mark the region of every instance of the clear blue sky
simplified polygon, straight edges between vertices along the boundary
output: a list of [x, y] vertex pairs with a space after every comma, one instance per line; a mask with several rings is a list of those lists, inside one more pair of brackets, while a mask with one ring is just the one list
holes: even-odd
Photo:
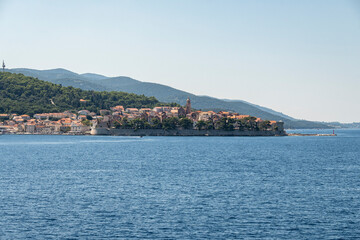
[[0, 60], [5, 59], [8, 68], [17, 68], [22, 67], [40, 69], [63, 68], [80, 73], [91, 72], [112, 76], [128, 76], [139, 80], [164, 84], [193, 93], [221, 98], [240, 99], [272, 108], [297, 118], [322, 121], [340, 121], [345, 122], [360, 121], [360, 1], [332, 0], [291, 1], [191, 0], [177, 0], [80, 1], [53, 0], [35, 1], [0, 0]]

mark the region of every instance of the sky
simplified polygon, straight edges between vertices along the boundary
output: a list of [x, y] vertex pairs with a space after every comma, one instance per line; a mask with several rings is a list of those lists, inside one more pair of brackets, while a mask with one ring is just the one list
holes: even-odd
[[108, 0], [95, 1], [67, 0], [38, 1], [0, 0], [0, 60], [5, 60], [7, 68], [26, 68], [43, 69], [64, 68], [77, 73], [91, 72], [111, 76], [128, 76], [141, 81], [159, 83], [199, 95], [205, 95], [219, 98], [238, 99], [271, 108], [296, 118], [317, 121], [360, 122], [360, 0], [304, 0], [300, 1], [260, 0], [255, 1], [235, 0]]

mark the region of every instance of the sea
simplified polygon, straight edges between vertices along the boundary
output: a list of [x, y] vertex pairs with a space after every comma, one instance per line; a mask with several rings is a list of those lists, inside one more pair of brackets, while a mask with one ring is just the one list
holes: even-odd
[[[335, 130], [336, 136], [246, 137], [141, 137], [22, 135], [0, 135], [0, 239], [360, 239], [360, 129]], [[332, 130], [297, 130], [288, 132], [318, 133], [332, 133]]]

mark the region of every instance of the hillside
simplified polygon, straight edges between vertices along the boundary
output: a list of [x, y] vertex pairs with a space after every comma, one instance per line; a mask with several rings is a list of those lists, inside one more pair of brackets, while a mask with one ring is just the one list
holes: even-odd
[[287, 115], [280, 112], [275, 111], [269, 108], [268, 108], [254, 104], [247, 102], [248, 101], [238, 100], [222, 99], [223, 100], [229, 102], [240, 102], [248, 104], [256, 107], [259, 108], [259, 109], [272, 114], [277, 115], [284, 118], [284, 119], [295, 120], [297, 120]]
[[111, 78], [95, 74], [78, 74], [64, 69], [42, 70], [22, 69], [11, 69], [6, 71], [21, 73], [28, 76], [36, 77], [43, 80], [59, 84], [81, 88], [87, 90], [110, 91], [121, 91], [138, 94], [142, 94], [149, 97], [153, 96], [162, 102], [174, 102], [183, 105], [189, 96], [192, 102], [192, 106], [197, 109], [208, 110], [213, 110], [217, 111], [222, 110], [234, 111], [243, 114], [247, 114], [269, 120], [284, 121], [286, 128], [328, 128], [327, 124], [302, 120], [298, 120], [286, 115], [264, 107], [256, 105], [240, 100], [225, 100], [204, 96], [199, 96], [183, 91], [164, 85], [153, 83], [143, 82], [127, 77], [115, 77]]
[[19, 73], [42, 80], [57, 84], [60, 84], [64, 86], [72, 86], [76, 88], [80, 88], [84, 90], [90, 90], [103, 91], [108, 90], [102, 86], [98, 84], [87, 81], [90, 79], [101, 79], [97, 75], [89, 74], [80, 75], [64, 69], [40, 70], [27, 69], [23, 68], [18, 69], [7, 70], [8, 72], [15, 73]]
[[[153, 97], [147, 97], [130, 93], [120, 92], [115, 91], [109, 92], [90, 91], [72, 87], [64, 87], [60, 85], [40, 80], [20, 74], [6, 73], [0, 73], [0, 113], [8, 113], [27, 114], [32, 115], [36, 113], [51, 112], [62, 112], [68, 110], [72, 110], [87, 109], [91, 111], [97, 112], [101, 109], [108, 109], [113, 106], [122, 105], [125, 107], [152, 107], [160, 102]], [[88, 103], [81, 103], [80, 99], [88, 100]]]

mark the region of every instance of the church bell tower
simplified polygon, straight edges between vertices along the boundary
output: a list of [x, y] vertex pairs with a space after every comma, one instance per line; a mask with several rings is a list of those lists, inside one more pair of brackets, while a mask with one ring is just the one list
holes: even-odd
[[191, 112], [191, 102], [189, 96], [188, 99], [186, 101], [186, 114], [192, 113]]

